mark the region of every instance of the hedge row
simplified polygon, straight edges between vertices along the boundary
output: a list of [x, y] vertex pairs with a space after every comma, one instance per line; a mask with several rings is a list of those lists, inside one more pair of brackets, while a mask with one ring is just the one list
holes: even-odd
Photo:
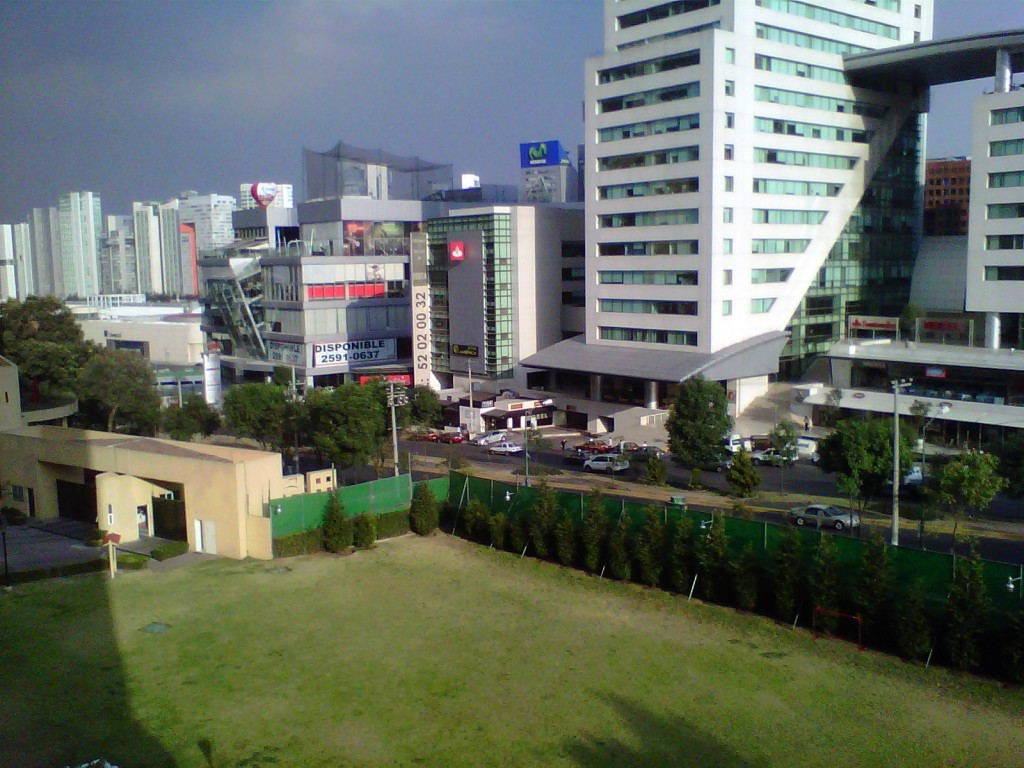
[[631, 581], [770, 616], [787, 624], [801, 624], [854, 640], [858, 638], [857, 622], [836, 614], [860, 615], [866, 645], [916, 661], [929, 659], [966, 670], [983, 672], [1024, 683], [1024, 610], [1006, 617], [992, 610], [977, 554], [959, 560], [948, 600], [929, 600], [920, 582], [897, 583], [890, 550], [881, 538], [860, 549], [860, 564], [840, 566], [836, 537], [827, 532], [814, 537], [792, 527], [781, 528], [778, 546], [770, 553], [748, 543], [741, 548], [731, 547], [724, 518], [718, 513], [699, 525], [686, 515], [668, 521], [664, 508], [651, 505], [636, 522], [626, 513], [608, 518], [603, 497], [595, 492], [587, 496], [578, 512], [566, 512], [554, 492], [542, 485], [529, 508], [514, 516], [474, 500], [462, 505], [445, 504], [442, 527], [467, 539], [518, 554], [524, 553], [610, 578]]
[[[407, 509], [379, 515], [366, 514], [348, 518], [347, 530], [342, 534], [342, 542], [339, 551], [354, 545], [360, 548], [371, 547], [374, 541], [402, 535], [410, 532], [409, 513]], [[273, 554], [275, 558], [317, 553], [326, 551], [324, 529], [316, 528], [311, 530], [275, 539], [273, 543]]]
[[187, 553], [189, 549], [188, 541], [172, 541], [157, 547], [152, 551], [151, 556], [158, 561], [163, 561]]

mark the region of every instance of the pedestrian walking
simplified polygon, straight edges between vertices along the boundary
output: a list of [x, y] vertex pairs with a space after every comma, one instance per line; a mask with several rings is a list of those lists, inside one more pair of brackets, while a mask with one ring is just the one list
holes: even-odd
[[567, 440], [566, 438], [562, 438], [561, 443], [561, 447], [563, 452], [566, 450]]
[[810, 431], [811, 423], [809, 417], [805, 417], [804, 422], [804, 429], [805, 433]]

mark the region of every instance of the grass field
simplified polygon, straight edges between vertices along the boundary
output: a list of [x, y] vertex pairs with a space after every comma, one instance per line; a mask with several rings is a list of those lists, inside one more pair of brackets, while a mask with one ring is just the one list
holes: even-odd
[[[217, 561], [165, 573], [128, 573], [111, 583], [95, 575], [27, 585], [0, 597], [0, 765], [55, 768], [101, 756], [120, 766], [240, 767], [315, 766], [814, 766], [1021, 766], [1024, 761], [1024, 692], [942, 670], [925, 670], [836, 641], [818, 640], [758, 618], [627, 585], [615, 584], [442, 536], [425, 539], [403, 537], [349, 557], [307, 557], [270, 563]], [[144, 631], [153, 621], [168, 625], [164, 632]]]

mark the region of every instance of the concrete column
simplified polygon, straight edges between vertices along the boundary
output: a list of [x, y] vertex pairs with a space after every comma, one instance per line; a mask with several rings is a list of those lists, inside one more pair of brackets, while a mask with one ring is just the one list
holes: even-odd
[[590, 374], [590, 399], [596, 401], [600, 401], [601, 397], [602, 374]]
[[999, 349], [1000, 345], [1001, 325], [1000, 314], [996, 312], [986, 313], [985, 342], [986, 348], [991, 349]]
[[649, 409], [658, 409], [658, 383], [655, 381], [645, 381], [645, 407]]
[[994, 90], [998, 93], [1006, 93], [1011, 90], [1012, 80], [1012, 70], [1010, 54], [1006, 49], [999, 49], [996, 53], [996, 59], [995, 82]]

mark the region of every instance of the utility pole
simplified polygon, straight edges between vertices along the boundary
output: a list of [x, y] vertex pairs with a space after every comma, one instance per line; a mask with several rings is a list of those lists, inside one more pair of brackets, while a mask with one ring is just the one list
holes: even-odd
[[391, 413], [391, 420], [393, 451], [394, 471], [394, 476], [399, 476], [399, 463], [397, 434], [396, 411], [396, 406], [405, 406], [408, 402], [408, 395], [404, 392], [396, 392], [396, 387], [395, 382], [388, 382], [388, 403]]
[[901, 476], [900, 468], [899, 435], [899, 418], [898, 397], [901, 389], [908, 387], [913, 382], [908, 379], [891, 380], [893, 391], [893, 445], [892, 501], [891, 546], [899, 546], [899, 496]]

